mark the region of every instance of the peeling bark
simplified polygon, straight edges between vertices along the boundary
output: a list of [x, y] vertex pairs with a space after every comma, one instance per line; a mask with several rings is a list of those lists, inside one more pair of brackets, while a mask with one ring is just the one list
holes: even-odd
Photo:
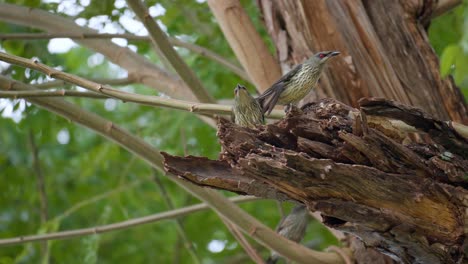
[[342, 54], [331, 62], [323, 74], [318, 88], [304, 102], [309, 102], [318, 98], [331, 97], [357, 107], [359, 98], [372, 96], [388, 98], [421, 108], [440, 119], [468, 124], [468, 109], [463, 96], [451, 78], [442, 79], [439, 70], [439, 61], [428, 40], [426, 29], [434, 13], [440, 12], [440, 1], [430, 0], [411, 0], [389, 1], [361, 0], [354, 1], [344, 0], [319, 0], [315, 1], [299, 0], [295, 1], [285, 0], [257, 0], [263, 15], [267, 29], [275, 44], [282, 68], [284, 71], [320, 50], [339, 50]]
[[[418, 109], [387, 100], [374, 98], [360, 101], [360, 110], [352, 108], [332, 99], [324, 99], [319, 102], [305, 105], [301, 110], [289, 113], [287, 117], [273, 124], [250, 129], [240, 127], [224, 119], [220, 119], [218, 134], [223, 149], [217, 161], [196, 157], [176, 157], [165, 154], [165, 166], [168, 171], [199, 185], [275, 199], [292, 199], [306, 204], [311, 211], [321, 211], [325, 225], [356, 235], [369, 247], [374, 248], [403, 263], [458, 263], [463, 260], [465, 213], [468, 203], [467, 178], [468, 164], [468, 140], [459, 135], [447, 124], [434, 118]], [[382, 120], [399, 119], [420, 133], [397, 133], [380, 125]], [[376, 115], [380, 118], [378, 123], [371, 122]]]

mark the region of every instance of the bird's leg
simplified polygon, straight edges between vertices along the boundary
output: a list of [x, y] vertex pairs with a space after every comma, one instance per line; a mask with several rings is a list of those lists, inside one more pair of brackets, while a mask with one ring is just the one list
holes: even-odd
[[293, 103], [289, 103], [291, 104], [287, 104], [284, 110], [286, 114], [288, 114], [292, 112], [296, 112], [299, 111], [298, 107]]
[[284, 109], [284, 110], [286, 114], [289, 113], [290, 110], [292, 109], [293, 105], [292, 103], [288, 104], [287, 104]]

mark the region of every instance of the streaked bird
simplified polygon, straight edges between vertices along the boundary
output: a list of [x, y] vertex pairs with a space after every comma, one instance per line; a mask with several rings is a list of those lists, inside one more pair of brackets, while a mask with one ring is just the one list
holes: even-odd
[[270, 114], [276, 104], [286, 105], [286, 112], [293, 106], [294, 106], [310, 92], [316, 85], [325, 64], [329, 59], [341, 53], [340, 52], [334, 51], [323, 51], [315, 54], [303, 63], [298, 65], [282, 77], [261, 95], [257, 97], [263, 109], [263, 113]]
[[[276, 227], [276, 232], [282, 236], [288, 239], [298, 243], [304, 238], [308, 223], [309, 223], [309, 216], [307, 208], [303, 205], [297, 205], [292, 209], [290, 213], [281, 220], [277, 228]], [[273, 250], [271, 256], [266, 260], [266, 264], [275, 264], [281, 256]]]
[[254, 128], [257, 125], [264, 123], [264, 117], [261, 106], [255, 98], [251, 96], [245, 87], [239, 84], [238, 84], [234, 90], [235, 97], [234, 98], [234, 103], [232, 109], [233, 116], [232, 117], [233, 121], [237, 124], [244, 127]]

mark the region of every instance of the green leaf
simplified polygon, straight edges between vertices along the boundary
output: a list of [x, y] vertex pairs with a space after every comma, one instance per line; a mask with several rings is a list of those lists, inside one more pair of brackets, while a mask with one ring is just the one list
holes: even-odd
[[454, 66], [455, 60], [458, 56], [463, 55], [463, 51], [460, 46], [456, 45], [451, 45], [447, 47], [444, 50], [440, 59], [441, 60], [440, 67], [441, 75], [444, 77], [449, 74], [451, 73], [454, 68]]

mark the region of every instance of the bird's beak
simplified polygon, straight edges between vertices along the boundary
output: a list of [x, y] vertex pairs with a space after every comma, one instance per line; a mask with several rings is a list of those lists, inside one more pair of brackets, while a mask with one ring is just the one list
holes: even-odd
[[236, 88], [234, 90], [234, 94], [237, 95], [239, 94], [239, 91], [244, 90], [245, 90], [247, 89], [243, 86], [239, 84], [237, 84]]
[[334, 51], [330, 52], [327, 56], [327, 57], [331, 57], [336, 56], [340, 54], [341, 53], [337, 51]]

